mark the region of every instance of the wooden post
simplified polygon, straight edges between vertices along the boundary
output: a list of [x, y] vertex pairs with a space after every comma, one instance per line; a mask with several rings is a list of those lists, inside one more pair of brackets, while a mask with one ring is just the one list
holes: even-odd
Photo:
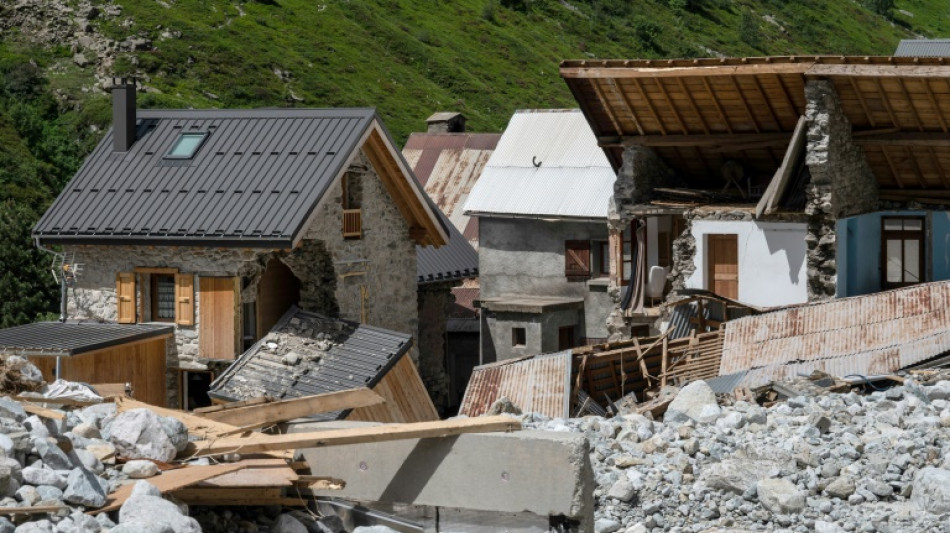
[[660, 386], [663, 387], [667, 385], [668, 348], [668, 336], [664, 336], [662, 344], [661, 372], [660, 381]]

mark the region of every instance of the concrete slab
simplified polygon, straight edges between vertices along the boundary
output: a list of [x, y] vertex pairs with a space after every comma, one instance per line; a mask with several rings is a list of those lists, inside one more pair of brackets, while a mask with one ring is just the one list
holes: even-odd
[[[576, 523], [577, 530], [593, 531], [593, 477], [587, 440], [580, 434], [533, 431], [518, 431], [512, 433], [468, 434], [451, 437], [370, 443], [297, 450], [310, 465], [313, 474], [343, 479], [346, 483], [344, 490], [324, 492], [317, 495], [364, 501], [455, 508], [506, 513], [527, 512], [549, 517], [562, 517]], [[289, 429], [294, 432], [330, 429], [328, 424], [295, 424]]]

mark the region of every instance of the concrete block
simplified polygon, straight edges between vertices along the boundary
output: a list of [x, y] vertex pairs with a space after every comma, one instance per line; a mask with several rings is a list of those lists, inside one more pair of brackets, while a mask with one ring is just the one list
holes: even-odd
[[[593, 474], [589, 459], [589, 446], [586, 438], [579, 434], [532, 431], [519, 431], [511, 433], [466, 434], [453, 437], [405, 440], [297, 450], [309, 464], [314, 475], [342, 478], [347, 484], [343, 490], [317, 493], [324, 496], [365, 501], [467, 509], [508, 513], [528, 512], [543, 516], [562, 517], [576, 523], [580, 531], [593, 531]], [[298, 432], [343, 427], [353, 427], [354, 423], [294, 424], [289, 431]]]

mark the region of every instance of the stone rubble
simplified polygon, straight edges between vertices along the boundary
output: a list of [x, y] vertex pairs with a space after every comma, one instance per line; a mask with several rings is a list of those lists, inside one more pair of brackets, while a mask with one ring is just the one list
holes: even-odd
[[720, 532], [772, 531], [781, 532], [879, 532], [883, 533], [950, 532], [950, 379], [924, 384], [908, 379], [904, 385], [868, 394], [827, 392], [795, 397], [767, 408], [743, 401], [718, 401], [703, 381], [689, 384], [678, 393], [662, 422], [632, 413], [612, 418], [548, 419], [534, 413], [521, 416], [526, 428], [584, 433], [589, 439], [595, 478], [595, 533]]

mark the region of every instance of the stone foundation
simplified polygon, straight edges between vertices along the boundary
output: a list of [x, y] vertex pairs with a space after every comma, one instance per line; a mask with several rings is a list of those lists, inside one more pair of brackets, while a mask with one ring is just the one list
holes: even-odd
[[878, 210], [878, 185], [862, 150], [852, 140], [850, 123], [842, 111], [840, 101], [832, 83], [825, 80], [811, 80], [805, 86], [807, 131], [806, 162], [811, 174], [811, 181], [806, 187], [807, 202], [805, 212], [808, 217], [807, 254], [808, 296], [810, 302], [834, 298], [837, 291], [836, 240], [836, 219]]

